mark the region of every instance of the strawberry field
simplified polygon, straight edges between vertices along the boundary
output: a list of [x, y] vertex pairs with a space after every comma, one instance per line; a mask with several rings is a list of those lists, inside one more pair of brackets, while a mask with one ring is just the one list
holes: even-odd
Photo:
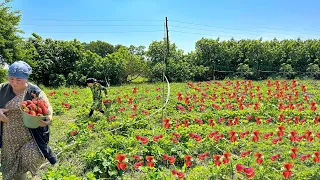
[[[304, 80], [268, 80], [264, 81], [234, 80], [189, 83], [170, 83], [170, 90], [165, 83], [151, 84], [139, 84], [114, 87], [109, 88], [109, 102], [113, 103], [104, 115], [95, 111], [93, 117], [87, 118], [92, 103], [90, 88], [67, 88], [51, 89], [43, 88], [46, 92], [54, 109], [55, 113], [51, 128], [51, 135], [50, 144], [58, 154], [59, 162], [56, 166], [45, 165], [40, 172], [45, 179], [112, 179], [272, 179], [320, 179], [320, 148], [319, 105], [320, 93], [318, 81]], [[165, 109], [161, 110], [162, 105]]]

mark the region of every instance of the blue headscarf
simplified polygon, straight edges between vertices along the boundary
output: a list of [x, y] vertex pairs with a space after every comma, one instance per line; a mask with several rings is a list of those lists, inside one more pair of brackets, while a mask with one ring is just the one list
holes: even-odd
[[26, 62], [20, 61], [16, 61], [18, 62], [15, 62], [9, 67], [8, 74], [10, 76], [18, 78], [28, 79], [28, 76], [32, 73], [32, 69]]

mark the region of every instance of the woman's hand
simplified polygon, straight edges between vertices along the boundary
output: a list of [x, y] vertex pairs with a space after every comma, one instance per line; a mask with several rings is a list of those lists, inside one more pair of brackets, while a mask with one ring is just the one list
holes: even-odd
[[43, 120], [39, 120], [38, 122], [39, 126], [44, 127], [49, 125], [51, 121], [51, 118], [50, 117], [46, 117], [46, 121]]
[[0, 109], [0, 121], [7, 123], [9, 119], [8, 119], [4, 113], [8, 112], [10, 110], [6, 109]]

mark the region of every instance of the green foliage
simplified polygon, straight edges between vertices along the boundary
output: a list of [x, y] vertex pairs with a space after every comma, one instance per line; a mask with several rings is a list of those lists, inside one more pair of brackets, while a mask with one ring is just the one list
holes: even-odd
[[[121, 47], [116, 51], [111, 50], [107, 52], [107, 56], [102, 57], [94, 51], [96, 50], [89, 47], [97, 45], [93, 42], [88, 45], [82, 45], [78, 40], [68, 41], [62, 41], [47, 39], [42, 39], [38, 34], [33, 34], [24, 45], [27, 50], [26, 56], [30, 59], [28, 62], [34, 69], [31, 79], [39, 84], [47, 86], [78, 85], [85, 85], [85, 79], [88, 77], [93, 77], [100, 80], [107, 80], [111, 82], [111, 84], [119, 84], [126, 83], [139, 77], [147, 71], [147, 65], [145, 60], [143, 57], [144, 53], [144, 49], [142, 46], [138, 47], [131, 46], [131, 48]], [[98, 45], [104, 42], [97, 41]], [[105, 46], [101, 45], [100, 49]], [[111, 44], [107, 44], [108, 48]]]
[[[83, 85], [87, 77], [93, 77], [100, 80], [109, 81], [112, 85], [128, 83], [142, 77], [147, 78], [149, 82], [155, 82], [162, 81], [162, 75], [164, 71], [170, 82], [203, 81], [215, 79], [235, 78], [258, 79], [265, 79], [271, 77], [278, 77], [291, 79], [296, 77], [305, 78], [319, 78], [319, 55], [320, 43], [315, 40], [309, 40], [305, 41], [297, 40], [287, 40], [279, 41], [275, 39], [270, 41], [254, 40], [244, 40], [236, 41], [232, 39], [228, 41], [224, 41], [208, 39], [204, 38], [196, 42], [196, 51], [186, 54], [174, 44], [170, 44], [170, 50], [167, 56], [167, 45], [165, 41], [153, 41], [146, 52], [143, 46], [133, 46], [127, 47], [119, 45], [115, 46], [113, 52], [110, 44], [106, 44], [109, 48], [103, 58], [98, 54], [96, 49], [88, 48], [89, 44], [84, 44], [76, 40], [68, 41], [62, 41], [47, 39], [43, 39], [38, 34], [33, 34], [23, 45], [23, 59], [33, 67], [33, 73], [30, 79], [38, 84], [42, 84], [46, 86]], [[102, 42], [93, 43], [89, 46], [95, 46], [100, 43], [105, 44]], [[295, 48], [304, 49], [294, 53]], [[100, 49], [105, 46], [101, 45]]]
[[83, 178], [79, 177], [75, 176], [77, 175], [70, 175], [70, 171], [72, 167], [72, 165], [70, 165], [66, 167], [59, 167], [55, 170], [54, 170], [50, 168], [49, 167], [48, 172], [43, 178], [43, 179], [48, 180], [62, 179], [65, 180], [80, 180]]
[[[319, 127], [314, 123], [315, 117], [320, 115], [318, 110], [310, 111], [310, 103], [314, 101], [319, 102], [319, 83], [315, 81], [297, 80], [297, 87], [291, 86], [292, 81], [278, 80], [270, 81], [272, 85], [268, 87], [268, 81], [252, 81], [237, 80], [231, 81], [222, 81], [194, 83], [172, 83], [169, 103], [164, 110], [164, 118], [168, 118], [170, 127], [165, 128], [160, 109], [163, 103], [162, 84], [145, 84], [111, 87], [109, 95], [114, 104], [108, 109], [104, 109], [106, 114], [95, 112], [92, 118], [87, 118], [91, 101], [91, 91], [87, 88], [74, 88], [44, 89], [47, 93], [55, 91], [56, 93], [49, 97], [55, 111], [52, 131], [54, 142], [53, 147], [55, 151], [64, 151], [59, 157], [59, 163], [56, 167], [42, 172], [47, 177], [55, 177], [59, 178], [62, 176], [86, 179], [104, 178], [119, 179], [150, 179], [177, 178], [170, 172], [174, 169], [184, 173], [186, 179], [246, 179], [246, 174], [236, 172], [235, 165], [242, 164], [255, 170], [255, 179], [282, 179], [283, 164], [287, 162], [294, 163], [292, 179], [316, 179], [319, 175], [319, 164], [314, 162], [314, 152], [318, 151]], [[218, 166], [214, 164], [214, 155], [223, 155], [224, 152], [231, 152], [229, 163]], [[291, 131], [297, 131], [297, 137], [303, 137], [307, 130], [311, 130], [313, 139], [309, 141], [304, 138], [297, 142], [290, 141]], [[125, 171], [118, 169], [116, 155], [125, 153], [126, 157], [124, 161], [127, 165]], [[278, 128], [281, 124], [285, 128], [281, 141], [273, 144], [273, 140], [278, 138]], [[294, 104], [294, 109], [279, 110], [279, 103], [289, 104], [290, 102]], [[154, 156], [154, 168], [147, 167], [146, 156]], [[263, 156], [263, 164], [257, 164], [255, 154], [256, 152], [261, 152]], [[290, 155], [292, 146], [298, 148], [297, 158], [291, 159]], [[185, 155], [192, 155], [192, 167], [186, 167]], [[174, 165], [167, 160], [162, 159], [164, 154], [175, 157]], [[252, 140], [254, 130], [259, 130], [259, 139], [256, 143]], [[230, 142], [230, 131], [236, 131], [236, 142]], [[136, 139], [137, 135], [148, 138], [148, 142], [144, 144]], [[208, 136], [215, 131], [224, 137], [218, 139]], [[202, 136], [200, 141], [190, 137], [190, 132]], [[206, 151], [210, 155], [202, 160], [198, 157]], [[281, 158], [273, 161], [269, 158], [277, 154], [281, 154]], [[311, 154], [311, 158], [301, 161], [301, 155]], [[144, 165], [136, 169], [133, 164], [144, 161]], [[248, 150], [252, 152], [245, 157], [241, 157], [241, 153]], [[290, 95], [295, 97], [294, 92], [298, 92], [297, 99], [288, 100]], [[230, 125], [230, 122], [235, 122], [235, 117], [239, 117], [239, 124]], [[283, 91], [283, 95], [287, 94], [285, 99], [276, 97]], [[70, 104], [71, 109], [66, 109], [61, 102]], [[294, 123], [295, 116], [299, 116], [300, 123]], [[243, 103], [244, 109], [239, 109], [239, 100]], [[190, 105], [184, 102], [189, 95], [190, 99]], [[267, 138], [263, 135], [273, 132], [273, 135]], [[301, 85], [306, 85], [306, 92], [302, 91]], [[136, 160], [132, 155], [138, 155], [142, 159]], [[241, 137], [241, 133], [248, 131], [248, 135]], [[268, 117], [272, 117], [272, 122], [265, 122]], [[212, 104], [219, 105], [220, 109], [213, 108]], [[209, 119], [213, 119], [214, 125], [209, 125]], [[154, 137], [159, 135], [163, 137], [155, 141]], [[310, 95], [308, 100], [304, 100], [306, 93]], [[179, 109], [177, 105], [185, 107], [183, 111]], [[280, 120], [280, 114], [284, 114], [284, 120]], [[258, 124], [256, 118], [261, 118], [261, 124]], [[182, 101], [177, 97], [180, 92], [182, 96]], [[235, 97], [230, 97], [233, 92], [237, 92]], [[255, 110], [255, 103], [260, 106]], [[148, 118], [148, 115], [159, 112]], [[184, 125], [186, 119], [189, 126]], [[178, 139], [174, 133], [180, 134]], [[239, 90], [235, 87], [239, 83]], [[138, 109], [133, 108], [135, 103]], [[77, 130], [75, 135], [70, 134]], [[172, 139], [178, 140], [175, 144]], [[235, 106], [233, 108], [227, 107], [231, 105]], [[198, 118], [202, 123], [196, 122]], [[268, 90], [272, 90], [269, 96]], [[298, 110], [303, 106], [304, 110]], [[217, 98], [213, 99], [215, 93]], [[143, 113], [147, 110], [148, 114]]]
[[284, 77], [289, 78], [293, 78], [293, 76], [295, 73], [293, 70], [292, 66], [289, 64], [283, 63], [282, 65], [281, 63], [280, 70], [283, 74]]
[[7, 69], [4, 69], [3, 66], [0, 65], [0, 83], [6, 82], [7, 80], [7, 73], [8, 75]]
[[115, 155], [116, 150], [111, 149], [107, 148], [109, 149], [102, 149], [99, 151], [86, 153], [84, 158], [86, 165], [87, 170], [92, 170], [93, 174], [94, 172], [95, 178], [110, 178], [114, 179], [117, 177], [122, 175], [122, 171], [118, 171], [116, 166]]
[[42, 37], [34, 33], [27, 41], [22, 41], [17, 33], [21, 31], [17, 28], [21, 16], [19, 12], [11, 12], [6, 3], [1, 3], [0, 8], [0, 35], [0, 63], [11, 63], [18, 60], [24, 60], [32, 66], [33, 70], [30, 80], [46, 86], [61, 86], [85, 85], [84, 80], [88, 77], [93, 77], [100, 80], [108, 81], [113, 85], [129, 83], [138, 78], [147, 78], [149, 82], [163, 81], [162, 74], [165, 73], [170, 82], [176, 82], [218, 80], [234, 78], [242, 78], [256, 80], [279, 77], [288, 79], [297, 78], [320, 78], [319, 68], [320, 62], [320, 41], [315, 39], [305, 40], [297, 39], [284, 40], [280, 41], [276, 39], [264, 41], [260, 39], [256, 40], [245, 39], [237, 41], [233, 39], [226, 40], [202, 38], [195, 43], [195, 51], [186, 54], [174, 44], [165, 40], [157, 41], [152, 41], [146, 50], [144, 46], [131, 46], [127, 47], [120, 44], [114, 45], [99, 40], [88, 43], [79, 42], [75, 39], [70, 41], [56, 40]]
[[66, 80], [64, 76], [60, 74], [61, 75], [57, 74], [50, 74], [49, 77], [49, 84], [52, 86], [57, 86], [55, 87], [60, 86], [65, 86], [66, 84]]
[[[273, 75], [277, 72], [284, 78], [293, 78], [297, 75], [301, 75], [301, 72], [306, 72], [310, 63], [315, 64], [314, 68], [319, 67], [319, 61], [317, 60], [319, 56], [318, 49], [320, 48], [320, 44], [318, 40], [311, 40], [301, 41], [300, 39], [294, 40], [285, 40], [279, 41], [275, 39], [270, 41], [254, 40], [244, 40], [236, 41], [232, 39], [227, 41], [220, 41], [219, 39], [215, 40], [206, 38], [203, 38], [196, 42], [196, 53], [198, 58], [194, 58], [196, 65], [202, 65], [208, 68], [211, 72], [215, 70], [222, 71], [238, 71], [244, 72], [238, 75], [250, 79], [265, 79]], [[216, 75], [218, 79], [223, 79], [228, 76], [228, 73], [217, 73]], [[209, 75], [214, 73], [205, 74], [206, 77], [211, 79]], [[309, 72], [308, 77], [318, 77], [310, 74]]]
[[162, 81], [162, 80], [163, 73], [165, 69], [165, 65], [164, 63], [160, 63], [160, 62], [152, 66], [149, 74], [149, 81], [152, 82]]
[[[308, 75], [317, 79], [319, 79], [320, 77], [320, 69], [318, 65], [317, 64], [310, 63], [309, 65], [308, 63], [307, 72], [311, 74]], [[316, 63], [316, 59], [315, 62]]]
[[[146, 63], [141, 57], [141, 55], [137, 55], [130, 52], [127, 48], [122, 47], [120, 48], [119, 48], [117, 52], [114, 53], [107, 57], [108, 61], [108, 65], [115, 65], [110, 67], [108, 67], [108, 71], [109, 77], [111, 77], [111, 82], [118, 84], [125, 83], [126, 83], [129, 76], [133, 78], [134, 79], [142, 74], [146, 69], [147, 68]], [[112, 79], [112, 78], [118, 78], [113, 80]]]
[[7, 6], [10, 1], [6, 1], [2, 3], [0, 3], [0, 25], [1, 23], [0, 30], [0, 63], [2, 66], [5, 62], [10, 64], [15, 61], [17, 60], [21, 60], [23, 56], [23, 52], [21, 48], [22, 39], [18, 35], [17, 33], [21, 32], [18, 27], [20, 20], [21, 16], [20, 11], [11, 11], [11, 7]]
[[[65, 85], [68, 78], [69, 73], [73, 73], [75, 68], [76, 62], [83, 58], [82, 57], [83, 47], [80, 42], [76, 40], [70, 41], [60, 41], [56, 40], [48, 39], [43, 40], [39, 35], [33, 33], [33, 36], [29, 38], [25, 45], [27, 47], [29, 47], [28, 52], [31, 63], [30, 63], [33, 69], [33, 74], [31, 75], [31, 79], [39, 84], [42, 84], [46, 86], [54, 86]], [[57, 82], [61, 80], [63, 82]]]
[[179, 60], [169, 59], [169, 62], [166, 70], [167, 74], [168, 78], [169, 76], [169, 81], [174, 82], [185, 82], [189, 80], [192, 75], [190, 65], [182, 59]]
[[85, 82], [86, 77], [94, 77], [97, 79], [104, 79], [105, 75], [107, 71], [106, 66], [106, 59], [101, 57], [97, 54], [90, 51], [86, 51], [82, 56], [83, 58], [80, 60], [76, 62], [75, 69], [73, 73], [72, 77], [74, 77], [75, 82], [79, 82], [81, 79], [85, 80], [81, 82]]
[[241, 76], [247, 79], [249, 79], [252, 74], [253, 76], [253, 73], [251, 69], [248, 64], [246, 64], [240, 63], [238, 69], [237, 67], [237, 72], [241, 73], [240, 74], [240, 78]]
[[114, 46], [106, 42], [104, 42], [99, 40], [97, 41], [91, 41], [88, 45], [87, 43], [83, 43], [84, 49], [87, 50], [88, 50], [97, 54], [102, 57], [106, 57], [109, 54], [111, 54], [116, 51], [115, 50]]

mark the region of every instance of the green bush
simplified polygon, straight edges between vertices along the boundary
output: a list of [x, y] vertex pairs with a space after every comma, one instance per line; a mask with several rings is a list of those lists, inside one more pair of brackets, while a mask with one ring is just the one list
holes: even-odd
[[3, 68], [3, 67], [0, 66], [0, 83], [6, 82], [7, 80], [7, 78], [8, 70]]
[[55, 87], [60, 86], [65, 86], [66, 84], [66, 80], [64, 76], [60, 74], [60, 75], [55, 74], [51, 74], [49, 77], [49, 83], [50, 85]]

